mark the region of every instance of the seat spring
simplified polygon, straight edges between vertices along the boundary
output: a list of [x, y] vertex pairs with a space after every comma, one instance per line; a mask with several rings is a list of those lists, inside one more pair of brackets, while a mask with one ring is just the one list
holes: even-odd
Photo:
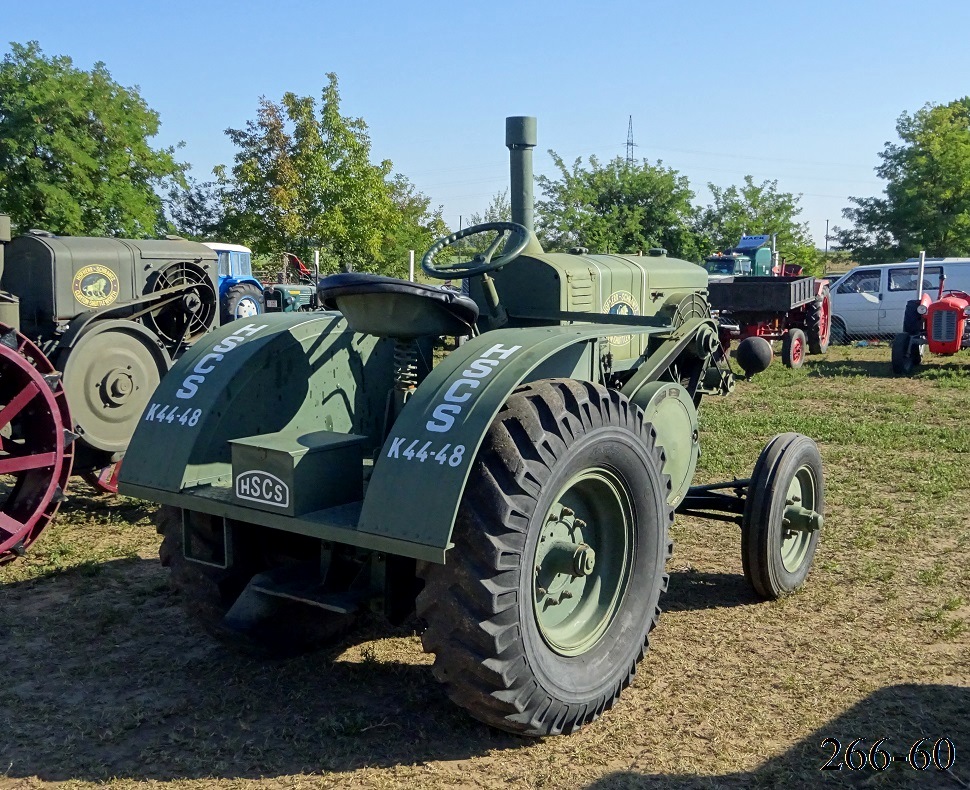
[[396, 339], [393, 358], [394, 366], [394, 386], [397, 391], [405, 392], [415, 389], [418, 383], [418, 350], [416, 342], [412, 340], [408, 341]]

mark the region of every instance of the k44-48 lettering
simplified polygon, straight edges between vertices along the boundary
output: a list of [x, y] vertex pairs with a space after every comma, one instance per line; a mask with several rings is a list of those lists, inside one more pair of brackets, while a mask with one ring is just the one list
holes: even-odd
[[153, 421], [191, 427], [197, 425], [202, 415], [202, 409], [196, 408], [189, 408], [181, 409], [176, 406], [158, 403], [151, 403], [144, 417], [144, 421]]
[[413, 440], [409, 442], [408, 437], [393, 437], [385, 457], [418, 462], [432, 461], [442, 465], [447, 464], [452, 467], [456, 467], [461, 464], [465, 451], [465, 446], [460, 444], [454, 445], [447, 443], [442, 446], [435, 446], [432, 441]]

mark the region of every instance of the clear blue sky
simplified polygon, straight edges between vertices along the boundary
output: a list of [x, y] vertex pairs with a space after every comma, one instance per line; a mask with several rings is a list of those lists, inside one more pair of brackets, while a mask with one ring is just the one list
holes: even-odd
[[970, 93], [970, 0], [835, 0], [754, 2], [625, 0], [534, 2], [295, 2], [131, 2], [96, 0], [91, 2], [6, 2], [0, 14], [0, 42], [38, 40], [47, 55], [67, 54], [83, 69], [101, 59], [121, 85], [136, 85], [163, 122], [157, 144], [185, 143], [179, 157], [203, 180], [217, 163], [231, 164], [233, 149], [223, 130], [255, 117], [258, 97], [279, 99], [285, 91], [318, 96], [330, 70], [338, 74], [344, 114], [363, 117], [370, 128], [374, 159], [388, 159], [443, 211], [451, 227], [473, 212], [482, 212], [509, 177], [503, 124], [506, 115], [538, 116], [537, 171], [552, 174], [548, 148], [569, 160], [594, 154], [603, 160], [624, 155], [629, 115], [633, 117], [637, 157], [662, 161], [688, 177], [701, 205], [710, 201], [706, 182], [728, 187], [750, 173], [756, 180], [777, 179], [781, 190], [802, 194], [803, 217], [821, 247], [827, 218], [837, 225], [850, 196], [876, 195], [882, 187], [873, 170], [886, 140], [895, 140], [895, 118], [928, 102], [947, 102]]

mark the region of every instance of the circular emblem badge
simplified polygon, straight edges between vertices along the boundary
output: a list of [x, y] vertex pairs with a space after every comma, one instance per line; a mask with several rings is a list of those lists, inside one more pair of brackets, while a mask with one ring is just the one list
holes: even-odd
[[113, 303], [118, 297], [120, 289], [118, 278], [114, 271], [107, 267], [95, 264], [82, 267], [76, 273], [73, 280], [73, 293], [78, 302], [88, 308], [98, 308], [107, 306]]
[[[634, 316], [639, 315], [639, 306], [636, 298], [630, 293], [626, 291], [615, 291], [605, 302], [603, 308], [603, 312], [611, 315]], [[631, 335], [621, 335], [609, 336], [608, 340], [611, 345], [625, 345], [629, 343], [631, 339]]]

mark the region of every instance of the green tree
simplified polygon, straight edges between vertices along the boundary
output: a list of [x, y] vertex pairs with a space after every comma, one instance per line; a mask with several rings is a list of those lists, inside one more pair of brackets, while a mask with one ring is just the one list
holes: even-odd
[[564, 249], [574, 246], [584, 246], [595, 252], [635, 253], [653, 247], [663, 247], [672, 255], [696, 260], [700, 252], [692, 229], [696, 212], [692, 204], [694, 196], [687, 179], [676, 171], [647, 161], [631, 164], [619, 157], [602, 165], [595, 156], [589, 157], [589, 168], [584, 167], [579, 157], [569, 169], [555, 152], [549, 151], [560, 174], [558, 180], [539, 175], [537, 182], [545, 198], [537, 202], [537, 223], [539, 235], [547, 249]]
[[914, 256], [922, 249], [932, 256], [970, 256], [970, 96], [943, 105], [928, 104], [913, 114], [902, 112], [895, 127], [901, 142], [887, 142], [879, 155], [882, 161], [875, 169], [878, 176], [887, 182], [883, 197], [851, 197], [854, 206], [843, 209], [843, 215], [854, 227], [833, 229], [840, 246], [851, 251], [860, 262], [877, 262]]
[[14, 43], [0, 65], [0, 208], [10, 214], [18, 231], [37, 226], [62, 234], [142, 237], [156, 235], [163, 227], [162, 202], [157, 191], [182, 180], [185, 166], [175, 161], [173, 148], [154, 149], [148, 141], [159, 132], [159, 115], [148, 107], [136, 87], [125, 88], [114, 81], [103, 62], [96, 63], [90, 72], [76, 68], [69, 56], [46, 57], [36, 41], [23, 45]]
[[508, 187], [494, 195], [484, 213], [472, 213], [468, 218], [467, 226], [471, 226], [490, 222], [511, 221], [511, 204]]
[[807, 271], [815, 272], [821, 263], [807, 225], [798, 221], [800, 196], [778, 190], [778, 182], [773, 180], [755, 184], [752, 176], [747, 175], [742, 186], [722, 188], [709, 182], [708, 187], [713, 197], [713, 203], [701, 211], [697, 227], [705, 254], [735, 246], [743, 235], [776, 234], [779, 253], [787, 263], [802, 265]]
[[391, 182], [393, 202], [396, 208], [396, 215], [392, 223], [386, 227], [382, 254], [388, 273], [397, 276], [404, 276], [409, 258], [409, 251], [414, 249], [418, 263], [424, 252], [439, 238], [450, 233], [442, 217], [442, 208], [430, 209], [430, 198], [419, 192], [405, 176], [396, 174]]
[[168, 223], [168, 231], [193, 240], [218, 240], [224, 235], [225, 217], [223, 190], [215, 181], [199, 182], [189, 176], [184, 185], [174, 185], [169, 191], [165, 206]]
[[321, 249], [321, 268], [325, 271], [345, 267], [380, 272], [390, 265], [388, 256], [398, 256], [400, 248], [436, 231], [436, 212], [428, 212], [428, 203], [406, 180], [391, 178], [391, 162], [370, 163], [371, 144], [364, 119], [341, 116], [337, 76], [330, 73], [320, 101], [288, 92], [279, 104], [261, 98], [257, 118], [240, 130], [226, 130], [238, 150], [230, 173], [224, 168], [216, 170], [223, 193], [226, 231], [258, 253], [269, 254], [287, 250], [309, 260], [315, 247]]

